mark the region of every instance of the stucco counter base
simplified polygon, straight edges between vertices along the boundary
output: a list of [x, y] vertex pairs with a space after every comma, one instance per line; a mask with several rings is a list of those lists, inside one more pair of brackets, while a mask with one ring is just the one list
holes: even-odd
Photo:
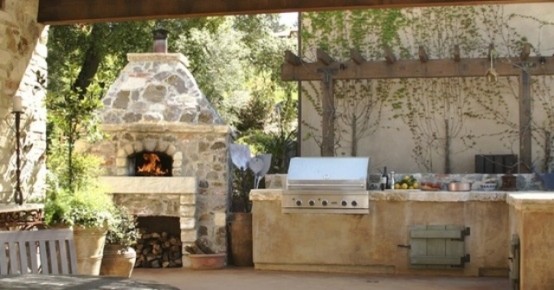
[[[509, 245], [509, 214], [505, 192], [442, 192], [404, 191], [369, 191], [370, 210], [368, 214], [282, 213], [281, 204], [282, 189], [264, 189], [251, 191], [251, 199], [253, 203], [253, 219], [254, 263], [256, 269], [302, 271], [397, 274], [476, 276], [507, 276], [509, 267], [508, 263]], [[442, 269], [438, 268], [428, 269], [410, 267], [410, 228], [414, 225], [458, 225], [470, 228], [470, 234], [465, 237], [465, 252], [471, 255], [471, 260], [460, 268]]]

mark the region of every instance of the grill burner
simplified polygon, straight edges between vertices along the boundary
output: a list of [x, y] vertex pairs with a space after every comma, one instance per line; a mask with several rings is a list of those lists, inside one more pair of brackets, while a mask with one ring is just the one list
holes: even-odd
[[286, 189], [283, 194], [282, 203], [282, 209], [284, 213], [336, 213], [369, 214], [369, 206], [367, 186], [368, 182], [369, 158], [365, 157], [296, 157], [291, 160], [287, 177]]

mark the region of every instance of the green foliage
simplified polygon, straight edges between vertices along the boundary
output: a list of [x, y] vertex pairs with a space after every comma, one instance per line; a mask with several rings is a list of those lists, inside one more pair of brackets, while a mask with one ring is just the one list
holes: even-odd
[[129, 247], [135, 244], [138, 238], [138, 231], [137, 227], [136, 218], [124, 207], [116, 207], [113, 212], [113, 217], [110, 222], [110, 226], [106, 238], [106, 242], [109, 244], [114, 244], [121, 245], [123, 249]]
[[70, 89], [68, 86], [65, 90], [61, 90], [56, 91], [50, 90], [46, 99], [46, 105], [49, 113], [48, 118], [50, 130], [49, 133], [49, 153], [64, 154], [61, 156], [57, 156], [57, 167], [63, 167], [62, 163], [66, 162], [65, 173], [58, 172], [65, 176], [62, 185], [70, 190], [74, 189], [74, 182], [78, 182], [78, 175], [85, 174], [83, 170], [83, 166], [75, 155], [74, 148], [77, 141], [83, 137], [90, 141], [98, 140], [101, 136], [98, 127], [98, 120], [94, 113], [101, 105], [99, 96], [100, 92], [96, 93], [101, 87], [94, 87], [89, 88], [89, 92], [85, 95], [82, 91]]
[[[489, 44], [494, 44], [494, 63], [511, 61], [506, 57], [519, 55], [523, 44], [528, 41], [528, 35], [522, 35], [520, 27], [529, 27], [523, 33], [539, 33], [538, 42], [531, 44], [533, 53], [539, 56], [545, 51], [540, 36], [554, 25], [550, 19], [543, 19], [533, 16], [515, 14], [507, 15], [503, 6], [447, 6], [398, 10], [392, 9], [302, 13], [302, 57], [315, 60], [315, 48], [321, 48], [340, 61], [349, 57], [349, 50], [356, 47], [366, 59], [383, 59], [383, 46], [390, 46], [401, 59], [417, 59], [418, 47], [423, 46], [430, 58], [447, 59], [452, 57], [454, 47], [459, 46], [462, 58], [487, 57]], [[508, 104], [518, 103], [518, 78], [502, 78], [496, 83], [486, 83], [482, 78], [387, 80], [395, 90], [377, 93], [378, 97], [387, 102], [392, 114], [391, 120], [400, 120], [404, 123], [396, 128], [385, 125], [382, 129], [408, 130], [414, 145], [411, 156], [421, 168], [428, 171], [451, 170], [449, 159], [451, 155], [479, 147], [482, 138], [498, 137], [498, 149], [512, 152], [518, 141], [519, 127]], [[533, 110], [538, 116], [546, 115], [546, 120], [534, 118], [530, 127], [534, 144], [539, 144], [540, 149], [533, 152], [534, 156], [545, 157], [540, 163], [541, 169], [546, 170], [552, 159], [550, 147], [553, 110], [551, 104], [552, 96], [548, 92], [552, 83], [544, 82], [546, 78], [534, 77], [532, 85]], [[343, 85], [344, 98], [336, 98], [335, 108], [337, 116], [335, 148], [338, 154], [347, 143], [356, 144], [347, 136], [359, 134], [354, 124], [366, 118], [357, 118], [358, 114], [345, 113], [351, 104], [356, 102], [357, 92]], [[304, 82], [302, 90], [304, 96], [318, 114], [322, 115], [320, 83]], [[303, 117], [303, 140], [313, 139], [317, 145], [321, 146], [321, 124], [312, 124]], [[496, 124], [495, 129], [473, 128], [476, 121]], [[524, 68], [530, 64], [512, 63], [514, 67]], [[335, 90], [335, 97], [342, 93]], [[348, 120], [342, 119], [345, 115], [350, 116]], [[523, 24], [517, 28], [513, 23]], [[355, 145], [350, 151], [355, 153]], [[340, 86], [339, 81], [334, 84]]]
[[230, 209], [234, 212], [250, 212], [252, 208], [252, 203], [249, 198], [249, 193], [254, 187], [254, 180], [255, 180], [253, 172], [250, 170], [241, 170], [233, 166], [232, 171], [232, 189], [231, 202], [232, 208]]
[[113, 209], [113, 203], [110, 196], [99, 186], [97, 181], [99, 160], [96, 158], [86, 154], [76, 154], [74, 160], [77, 161], [73, 163], [75, 172], [73, 186], [68, 186], [69, 178], [66, 170], [67, 166], [67, 160], [64, 155], [52, 154], [47, 163], [49, 169], [49, 173], [47, 181], [47, 189], [45, 201], [45, 222], [49, 225], [61, 224], [72, 225], [76, 225], [84, 227], [101, 227], [106, 226], [111, 219], [111, 213]]
[[368, 58], [377, 58], [383, 55], [383, 47], [388, 46], [392, 47], [399, 43], [398, 31], [406, 25], [405, 15], [398, 9], [373, 9], [361, 10], [345, 11], [319, 12], [302, 13], [303, 27], [301, 36], [303, 47], [303, 53], [308, 56], [311, 56], [305, 49], [318, 47], [323, 49], [331, 55], [338, 58], [348, 58], [350, 49], [355, 48], [366, 54]]
[[70, 205], [70, 210], [67, 216], [67, 220], [73, 224], [88, 228], [99, 227], [107, 227], [112, 219], [113, 203], [111, 196], [107, 194], [99, 187], [88, 186], [77, 191], [73, 192]]
[[271, 164], [269, 173], [287, 173], [290, 158], [296, 155], [297, 140], [296, 122], [296, 115], [297, 101], [289, 95], [286, 100], [282, 101], [275, 105], [273, 111], [267, 111], [264, 116], [260, 116], [266, 121], [268, 125], [263, 127], [255, 126], [245, 127], [241, 138], [239, 138], [239, 142], [248, 144], [251, 151], [254, 155], [267, 153], [272, 154]]

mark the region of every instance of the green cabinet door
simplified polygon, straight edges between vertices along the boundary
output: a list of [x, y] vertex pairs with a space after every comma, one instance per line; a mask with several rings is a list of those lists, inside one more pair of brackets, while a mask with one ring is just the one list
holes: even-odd
[[463, 267], [464, 263], [469, 261], [469, 255], [465, 254], [464, 240], [465, 236], [469, 234], [469, 229], [462, 226], [452, 225], [413, 225], [410, 230], [410, 266], [418, 268], [440, 268]]

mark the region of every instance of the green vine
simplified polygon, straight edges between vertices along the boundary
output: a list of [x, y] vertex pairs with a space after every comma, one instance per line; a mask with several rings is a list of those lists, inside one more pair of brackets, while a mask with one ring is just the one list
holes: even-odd
[[[376, 91], [374, 81], [335, 81], [336, 153], [355, 155], [357, 151], [356, 140], [374, 134], [380, 130], [408, 131], [413, 143], [411, 154], [412, 159], [422, 170], [449, 173], [457, 169], [450, 160], [453, 156], [469, 150], [478, 151], [484, 140], [495, 138], [501, 151], [517, 152], [519, 129], [516, 107], [519, 99], [519, 79], [514, 77], [501, 77], [496, 83], [487, 83], [484, 77], [470, 78], [418, 79], [387, 80], [386, 89]], [[431, 59], [445, 59], [452, 58], [455, 46], [459, 48], [461, 58], [478, 58], [489, 57], [489, 44], [494, 44], [492, 64], [509, 61], [509, 57], [519, 55], [523, 44], [529, 41], [529, 37], [520, 34], [515, 27], [516, 22], [524, 20], [537, 28], [540, 37], [541, 29], [552, 28], [553, 22], [530, 16], [506, 13], [504, 6], [446, 6], [440, 7], [409, 9], [360, 10], [340, 12], [303, 13], [301, 51], [304, 59], [315, 60], [315, 49], [320, 48], [339, 61], [350, 57], [350, 49], [355, 48], [368, 60], [384, 60], [383, 47], [391, 47], [400, 59], [418, 59], [418, 48], [422, 45]], [[534, 152], [534, 163], [541, 159], [541, 169], [547, 169], [552, 161], [550, 132], [554, 125], [554, 108], [551, 104], [552, 95], [550, 89], [554, 83], [554, 77], [532, 77], [533, 112], [532, 137], [534, 143], [541, 145]], [[322, 112], [319, 82], [303, 83], [303, 96], [321, 117]], [[321, 146], [320, 129], [312, 119], [303, 118], [303, 140], [312, 139]], [[531, 44], [533, 52], [540, 56], [541, 37], [537, 42]], [[383, 117], [390, 121], [401, 121], [388, 124], [380, 123]], [[357, 104], [358, 113], [351, 113], [353, 104]], [[367, 121], [368, 116], [379, 116], [378, 120]], [[512, 63], [516, 66], [526, 69], [524, 64]], [[474, 125], [481, 124], [491, 124], [483, 128]], [[360, 128], [372, 124], [365, 132]], [[388, 107], [381, 107], [380, 102]]]

